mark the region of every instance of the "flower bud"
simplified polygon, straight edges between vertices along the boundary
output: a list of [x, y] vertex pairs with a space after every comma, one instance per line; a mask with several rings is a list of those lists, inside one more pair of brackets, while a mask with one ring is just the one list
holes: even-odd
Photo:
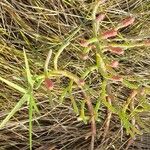
[[119, 64], [119, 62], [114, 60], [113, 60], [110, 65], [112, 68], [117, 68]]
[[115, 53], [113, 54], [123, 55], [124, 53], [123, 49], [119, 47], [115, 47], [109, 46], [111, 47], [108, 47], [110, 52]]
[[52, 90], [54, 86], [54, 84], [52, 80], [48, 78], [45, 78], [45, 82], [44, 80], [46, 88], [50, 90]]
[[117, 30], [113, 29], [106, 31], [102, 33], [102, 39], [106, 39], [117, 36], [118, 32], [117, 34]]

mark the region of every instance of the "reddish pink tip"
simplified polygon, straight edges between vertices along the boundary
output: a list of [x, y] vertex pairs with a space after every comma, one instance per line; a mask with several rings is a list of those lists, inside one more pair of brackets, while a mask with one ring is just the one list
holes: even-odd
[[148, 39], [144, 41], [144, 43], [146, 46], [150, 46], [150, 39]]
[[121, 76], [117, 75], [115, 77], [114, 75], [111, 79], [114, 81], [123, 81], [123, 78]]
[[109, 51], [115, 54], [122, 55], [124, 54], [124, 50], [122, 48], [118, 47], [114, 47], [110, 46], [109, 49]]
[[117, 36], [118, 32], [117, 34], [117, 30], [113, 29], [106, 31], [102, 33], [102, 38], [104, 39], [108, 39], [108, 38]]
[[119, 62], [114, 60], [113, 60], [110, 65], [112, 68], [117, 68], [119, 64]]
[[48, 78], [45, 78], [45, 85], [47, 89], [52, 90], [54, 86], [54, 84], [52, 80]]
[[86, 85], [85, 84], [85, 83], [84, 79], [80, 79], [79, 81], [79, 85], [82, 86]]
[[96, 17], [96, 21], [100, 22], [104, 20], [105, 16], [105, 14], [99, 13], [101, 14], [97, 14]]
[[121, 28], [126, 27], [134, 23], [135, 19], [134, 17], [129, 17], [125, 18], [125, 19], [121, 21], [120, 26]]
[[88, 47], [89, 43], [85, 40], [81, 40], [80, 43], [81, 46], [84, 47]]

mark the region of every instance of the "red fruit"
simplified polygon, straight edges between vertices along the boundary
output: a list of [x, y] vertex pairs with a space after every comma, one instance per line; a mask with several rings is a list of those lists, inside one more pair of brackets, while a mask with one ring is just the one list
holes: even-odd
[[88, 47], [89, 43], [85, 40], [81, 40], [80, 43], [81, 46], [84, 47]]
[[117, 34], [117, 30], [113, 29], [106, 31], [102, 33], [102, 38], [104, 39], [108, 39], [108, 38], [117, 36], [118, 32]]
[[129, 17], [125, 18], [125, 19], [121, 21], [120, 26], [120, 27], [124, 28], [122, 27], [126, 27], [134, 23], [135, 19], [134, 17]]
[[96, 21], [101, 22], [103, 19], [104, 21], [105, 15], [106, 14], [99, 13], [101, 14], [97, 14], [96, 17]]
[[48, 78], [45, 78], [45, 82], [44, 80], [46, 88], [50, 90], [52, 90], [54, 86], [54, 84], [52, 80]]
[[119, 64], [119, 62], [114, 60], [113, 60], [110, 65], [112, 68], [117, 68]]
[[118, 47], [114, 47], [110, 46], [109, 49], [110, 52], [120, 55], [124, 54], [124, 52], [122, 48]]
[[123, 78], [121, 76], [117, 75], [115, 77], [114, 75], [111, 79], [114, 81], [123, 81]]

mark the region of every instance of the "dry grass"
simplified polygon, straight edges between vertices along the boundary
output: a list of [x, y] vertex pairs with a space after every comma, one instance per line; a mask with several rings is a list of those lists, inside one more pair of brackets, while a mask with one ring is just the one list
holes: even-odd
[[[26, 76], [26, 69], [24, 59], [23, 48], [26, 52], [33, 80], [37, 79], [40, 75], [44, 73], [44, 66], [49, 50], [52, 50], [52, 56], [49, 67], [52, 71], [54, 67], [53, 60], [61, 46], [70, 38], [70, 43], [63, 51], [59, 57], [58, 66], [59, 70], [66, 70], [79, 77], [91, 66], [96, 65], [95, 55], [95, 51], [89, 51], [89, 60], [82, 60], [82, 55], [83, 49], [80, 45], [81, 39], [88, 39], [93, 36], [92, 21], [92, 11], [96, 4], [94, 0], [48, 0], [38, 0], [34, 1], [26, 0], [0, 0], [0, 76], [26, 89], [30, 88]], [[142, 136], [135, 133], [134, 142], [130, 145], [133, 138], [126, 134], [126, 130], [120, 120], [124, 120], [122, 116], [118, 117], [118, 114], [113, 112], [103, 103], [101, 103], [96, 122], [97, 131], [95, 138], [94, 146], [96, 150], [109, 150], [113, 149], [122, 150], [126, 148], [131, 149], [150, 149], [149, 142], [149, 127], [149, 103], [150, 99], [149, 95], [150, 83], [150, 47], [140, 47], [136, 46], [126, 50], [123, 56], [113, 55], [107, 52], [105, 54], [107, 64], [112, 60], [119, 60], [119, 68], [116, 69], [116, 72], [129, 79], [134, 78], [133, 80], [140, 83], [140, 87], [135, 90], [138, 92], [133, 99], [131, 94], [133, 90], [123, 85], [119, 82], [116, 83], [108, 82], [110, 100], [108, 100], [109, 104], [121, 111], [127, 106], [127, 115], [129, 121], [140, 130], [140, 132], [145, 134]], [[34, 84], [33, 92], [40, 114], [33, 111], [32, 133], [33, 137], [33, 149], [40, 150], [72, 149], [77, 150], [83, 149], [84, 150], [89, 149], [91, 142], [91, 133], [90, 122], [85, 123], [79, 120], [79, 116], [72, 105], [69, 94], [65, 95], [63, 105], [59, 100], [69, 83], [69, 79], [61, 76], [53, 77], [54, 87], [52, 91], [48, 91], [43, 82], [38, 89], [37, 87], [39, 83]], [[109, 42], [122, 43], [123, 40], [137, 43], [150, 38], [149, 30], [150, 16], [150, 5], [148, 1], [144, 0], [108, 0], [98, 8], [98, 12], [102, 12], [106, 14], [106, 18], [102, 22], [100, 31], [104, 31], [112, 27], [116, 27], [118, 23], [121, 19], [131, 15], [136, 18], [135, 23], [127, 28], [121, 29], [119, 36]], [[13, 149], [15, 150], [20, 149], [24, 150], [29, 149], [29, 126], [28, 105], [25, 103], [20, 109], [0, 131], [0, 149], [5, 150]], [[2, 121], [21, 98], [22, 94], [3, 82], [0, 82], [0, 120]], [[85, 82], [88, 86], [87, 90], [92, 102], [92, 106], [94, 107], [99, 97], [103, 79], [101, 74], [96, 69], [85, 77]], [[71, 94], [77, 103], [78, 108], [80, 113], [82, 109], [83, 99], [82, 89], [77, 88], [73, 83]], [[145, 105], [137, 110], [142, 112], [134, 112], [135, 108], [144, 102]], [[87, 106], [83, 107], [86, 117], [90, 115]], [[77, 33], [72, 37], [69, 36], [77, 29], [79, 29]], [[143, 89], [145, 90], [144, 96], [141, 96]], [[129, 101], [129, 106], [124, 102]]]

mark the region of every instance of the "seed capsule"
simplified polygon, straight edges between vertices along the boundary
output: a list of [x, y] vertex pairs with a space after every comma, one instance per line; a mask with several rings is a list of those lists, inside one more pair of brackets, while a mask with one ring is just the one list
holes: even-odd
[[134, 17], [127, 17], [129, 18], [125, 18], [124, 21], [123, 19], [121, 23], [123, 27], [126, 27], [134, 23], [135, 19]]
[[106, 39], [117, 36], [118, 32], [117, 34], [117, 30], [113, 29], [106, 31], [102, 33], [102, 38], [105, 39]]
[[123, 49], [119, 47], [114, 47], [110, 46], [109, 49], [110, 52], [120, 55], [123, 55], [124, 53]]
[[121, 21], [120, 26], [120, 28], [126, 27], [134, 23], [135, 19], [134, 17], [129, 17], [125, 18], [125, 19]]

